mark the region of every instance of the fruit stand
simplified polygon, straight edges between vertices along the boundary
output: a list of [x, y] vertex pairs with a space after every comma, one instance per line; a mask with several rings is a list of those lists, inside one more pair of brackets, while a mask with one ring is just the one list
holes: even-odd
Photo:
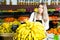
[[[0, 38], [1, 40], [20, 40], [21, 39], [21, 40], [43, 40], [44, 38], [46, 38], [46, 40], [60, 40], [60, 26], [59, 25], [60, 25], [60, 23], [58, 24], [59, 21], [60, 21], [60, 8], [59, 9], [60, 5], [47, 5], [48, 8], [49, 20], [50, 20], [50, 23], [49, 23], [50, 25], [49, 26], [50, 26], [49, 30], [47, 30], [47, 32], [45, 33], [45, 31], [43, 25], [40, 23], [39, 22], [30, 22], [28, 20], [31, 13], [31, 12], [33, 12], [34, 8], [37, 8], [37, 5], [27, 5], [27, 4], [26, 5], [0, 5]], [[27, 20], [27, 21], [26, 20]], [[58, 24], [58, 25], [57, 24]]]
[[[31, 40], [31, 39], [34, 39], [35, 40], [35, 39], [42, 39], [45, 38], [46, 36], [45, 36], [45, 32], [43, 31], [44, 29], [43, 25], [41, 23], [37, 22], [35, 24], [34, 22], [30, 22], [28, 21], [28, 16], [21, 16], [21, 14], [20, 15], [18, 14], [13, 15], [13, 13], [10, 12], [10, 14], [7, 14], [7, 13], [0, 13], [1, 15], [0, 17], [1, 19], [0, 19], [0, 37], [2, 37], [2, 39], [1, 40], [19, 40], [22, 39], [25, 40], [25, 39], [28, 40], [28, 39]], [[40, 26], [41, 25], [41, 28], [39, 30], [41, 30], [42, 32], [39, 31], [39, 33], [37, 33], [38, 32], [38, 29]], [[38, 34], [36, 35], [37, 38], [35, 38], [35, 36], [33, 31], [35, 31], [36, 34]], [[41, 33], [43, 32], [43, 34], [41, 35]], [[40, 37], [39, 34], [41, 35]], [[16, 17], [15, 15], [17, 15]], [[26, 19], [27, 21], [25, 21]], [[37, 23], [39, 24], [37, 25]], [[35, 29], [37, 30], [35, 31]], [[42, 38], [40, 38], [42, 36]], [[24, 21], [25, 21], [25, 24]], [[21, 33], [23, 33], [21, 34]], [[26, 33], [24, 34], [24, 33]], [[24, 13], [23, 13], [24, 14]], [[34, 27], [35, 26], [35, 27]], [[38, 26], [38, 27], [37, 27]], [[38, 36], [37, 35], [38, 35]], [[43, 35], [44, 35], [44, 36]], [[26, 38], [27, 37], [27, 38]]]
[[[7, 40], [7, 39], [5, 39], [5, 38], [8, 38], [8, 40], [19, 40], [20, 39], [20, 33], [22, 33], [21, 35], [22, 35], [23, 38], [24, 38], [24, 35], [22, 35], [24, 33], [27, 34], [27, 31], [29, 33], [28, 35], [29, 35], [28, 37], [26, 35], [27, 39], [31, 38], [31, 33], [30, 33], [33, 28], [33, 32], [34, 30], [37, 30], [37, 31], [36, 31], [37, 33], [36, 34], [38, 34], [38, 30], [36, 28], [34, 29], [34, 27], [32, 27], [34, 25], [34, 22], [31, 23], [31, 22], [28, 21], [24, 23], [25, 20], [28, 20], [29, 17], [30, 16], [31, 12], [0, 12], [1, 15], [0, 16], [1, 19], [0, 19], [0, 33], [2, 33], [1, 36], [5, 36], [5, 35], [8, 35], [9, 37], [2, 38], [2, 40]], [[55, 34], [53, 34], [54, 32], [52, 33], [52, 31], [47, 30], [47, 36], [46, 39], [50, 39], [51, 40], [51, 39], [54, 39], [56, 35]], [[54, 13], [49, 13], [49, 15], [51, 19], [50, 19], [50, 22], [51, 20], [56, 20], [56, 19], [59, 20], [58, 18], [57, 15], [53, 15]], [[37, 36], [38, 38], [40, 38], [40, 36], [42, 37], [43, 40], [45, 37], [43, 38], [43, 36], [40, 35], [40, 36]], [[43, 32], [42, 30], [43, 30], [40, 26], [41, 29], [42, 29], [42, 30], [38, 29]], [[56, 24], [56, 22], [53, 22], [54, 24]], [[36, 24], [40, 24], [40, 23], [36, 23]], [[21, 32], [20, 32], [20, 29], [21, 29]], [[13, 34], [10, 34], [10, 33], [13, 33]], [[16, 34], [13, 36], [13, 34]], [[10, 37], [13, 36], [13, 38]], [[56, 38], [56, 39], [59, 39], [59, 38]], [[60, 36], [58, 35], [57, 37]], [[22, 28], [20, 28], [22, 26]], [[38, 26], [38, 28], [40, 27]], [[26, 30], [26, 31], [23, 31]], [[7, 34], [4, 34], [7, 33]], [[41, 34], [44, 35], [44, 34]], [[35, 38], [35, 37], [32, 37]], [[52, 19], [52, 18], [54, 18]], [[28, 27], [26, 28], [26, 27]], [[32, 27], [32, 29], [31, 28]], [[28, 31], [28, 30], [30, 30]], [[52, 35], [50, 36], [50, 35]], [[53, 36], [51, 37], [51, 36]], [[58, 23], [58, 22], [57, 23]], [[25, 25], [25, 26], [24, 26]], [[35, 26], [36, 26], [36, 25]], [[40, 25], [41, 26], [41, 25]], [[30, 31], [30, 32], [29, 31]], [[48, 31], [49, 31], [49, 32]], [[26, 33], [25, 32], [26, 32]], [[57, 33], [56, 33], [57, 34]], [[11, 39], [10, 38], [11, 38]], [[37, 40], [37, 39], [36, 40]]]
[[[15, 20], [16, 21], [11, 22], [13, 21], [8, 21], [1, 24], [0, 29], [0, 34], [1, 32], [0, 36], [3, 37], [3, 40], [20, 40], [20, 39], [25, 40], [41, 40], [45, 38], [46, 36], [44, 29], [44, 26], [39, 22], [30, 22], [27, 20], [26, 19], [25, 23], [21, 24], [19, 21]], [[18, 25], [18, 26], [17, 27], [17, 25]], [[39, 29], [39, 27], [40, 27], [40, 28]], [[12, 28], [12, 29], [11, 30], [11, 28]], [[7, 38], [8, 39], [6, 39], [6, 38]]]

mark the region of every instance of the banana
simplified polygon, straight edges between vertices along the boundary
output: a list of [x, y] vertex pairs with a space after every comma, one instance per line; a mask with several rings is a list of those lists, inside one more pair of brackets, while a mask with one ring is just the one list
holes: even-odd
[[19, 39], [24, 40], [43, 40], [44, 37], [45, 39], [46, 35], [44, 31], [44, 27], [41, 23], [37, 22], [32, 22], [26, 21], [26, 24], [21, 24], [17, 29], [16, 31], [17, 35], [16, 33], [16, 38], [18, 38], [18, 40], [21, 40]]
[[31, 36], [32, 37], [30, 32], [29, 34], [29, 40], [32, 40]]
[[22, 24], [17, 28], [16, 32], [17, 31], [26, 26], [26, 24]]
[[20, 22], [16, 20], [12, 23], [15, 25], [20, 25]]
[[9, 27], [9, 23], [4, 23], [2, 24], [3, 28], [8, 28]]
[[20, 38], [17, 38], [17, 40], [20, 40]]
[[25, 30], [24, 37], [25, 38], [29, 35], [30, 31], [31, 30]]

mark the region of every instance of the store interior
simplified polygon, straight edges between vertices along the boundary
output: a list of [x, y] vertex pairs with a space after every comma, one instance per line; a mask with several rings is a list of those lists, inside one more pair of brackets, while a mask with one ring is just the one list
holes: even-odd
[[[18, 0], [17, 0], [17, 4], [15, 5], [12, 4], [11, 0], [10, 1], [7, 5], [6, 2], [6, 0], [4, 0], [4, 3], [3, 1], [1, 2], [0, 3], [0, 39], [3, 40], [18, 40], [19, 39], [20, 40], [19, 37], [16, 39], [14, 39], [15, 36], [20, 35], [18, 34], [14, 35], [14, 37], [13, 36], [13, 34], [18, 33], [20, 33], [17, 31], [20, 31], [16, 28], [19, 28], [20, 24], [21, 25], [26, 23], [24, 22], [26, 18], [28, 20], [29, 19], [32, 12], [34, 12], [34, 9], [38, 7], [39, 2], [34, 2], [30, 3], [26, 2], [18, 2]], [[53, 1], [50, 3], [46, 2], [48, 11], [49, 19], [49, 29], [45, 31], [48, 33], [47, 36], [47, 40], [54, 40], [52, 39], [56, 40], [60, 40], [60, 2], [53, 2]], [[7, 27], [10, 26], [9, 28]], [[9, 3], [10, 3], [10, 4], [9, 5]], [[28, 24], [29, 24], [29, 23], [28, 22]], [[5, 28], [6, 28], [6, 29], [5, 30]], [[8, 31], [7, 32], [7, 30], [8, 30]], [[24, 30], [23, 29], [23, 31], [24, 31]], [[37, 40], [37, 39], [36, 38], [36, 40]]]

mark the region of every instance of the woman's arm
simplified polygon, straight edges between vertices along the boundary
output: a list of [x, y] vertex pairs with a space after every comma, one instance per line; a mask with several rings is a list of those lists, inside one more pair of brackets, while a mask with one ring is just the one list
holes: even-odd
[[32, 12], [30, 17], [29, 20], [30, 21], [32, 22], [34, 18], [34, 12]]
[[45, 30], [48, 30], [49, 28], [49, 16], [48, 16], [44, 19], [42, 19], [42, 22], [45, 27]]

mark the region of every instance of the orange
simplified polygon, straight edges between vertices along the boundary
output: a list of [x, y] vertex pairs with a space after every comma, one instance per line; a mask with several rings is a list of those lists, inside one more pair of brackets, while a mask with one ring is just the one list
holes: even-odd
[[50, 30], [52, 34], [54, 30], [53, 29], [52, 27]]
[[3, 21], [8, 22], [12, 22], [16, 19], [12, 17], [8, 17], [3, 19], [5, 20]]
[[57, 30], [60, 35], [60, 28], [57, 29], [59, 30]]
[[51, 34], [51, 31], [47, 31], [48, 34]]
[[58, 31], [57, 34], [58, 35], [59, 35]]
[[18, 18], [19, 21], [23, 21], [28, 20], [28, 16], [22, 16]]
[[56, 27], [55, 29], [54, 27], [53, 32], [54, 34], [58, 34]]

